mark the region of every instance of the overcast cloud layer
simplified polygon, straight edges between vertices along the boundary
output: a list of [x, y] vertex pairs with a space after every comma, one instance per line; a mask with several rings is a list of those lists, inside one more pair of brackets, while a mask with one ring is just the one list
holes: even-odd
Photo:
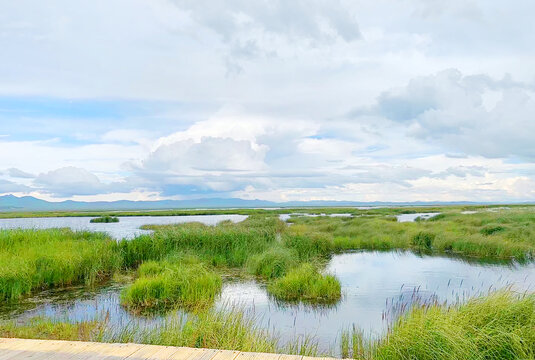
[[217, 1], [193, 0], [0, 1], [0, 194], [34, 195], [47, 200], [93, 200], [234, 197], [271, 200], [438, 201], [535, 201], [535, 35], [532, 24], [535, 2], [529, 0], [509, 2], [490, 0], [378, 0], [374, 1], [314, 0], [226, 0]]

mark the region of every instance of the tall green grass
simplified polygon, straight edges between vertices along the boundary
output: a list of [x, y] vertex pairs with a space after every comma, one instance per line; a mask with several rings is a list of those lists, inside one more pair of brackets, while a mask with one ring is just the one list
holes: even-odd
[[262, 278], [271, 279], [278, 278], [285, 275], [291, 269], [295, 267], [298, 263], [298, 256], [296, 251], [282, 246], [274, 246], [259, 254], [256, 254], [250, 257], [247, 264], [248, 271], [254, 275], [264, 277]]
[[320, 273], [316, 267], [309, 263], [305, 263], [290, 271], [283, 277], [275, 280], [268, 284], [267, 291], [279, 300], [294, 301], [301, 301], [320, 304], [322, 303], [327, 304], [333, 303], [337, 301], [341, 298], [341, 286], [339, 280], [335, 277], [331, 275], [324, 275]]
[[251, 217], [241, 223], [235, 224], [228, 222], [221, 223], [216, 226], [209, 226], [198, 223], [192, 223], [175, 225], [147, 226], [143, 228], [155, 230], [153, 235], [140, 236], [132, 240], [123, 240], [120, 245], [127, 267], [134, 267], [146, 260], [158, 260], [173, 252], [182, 251], [193, 253], [206, 262], [214, 266], [243, 267], [250, 255], [261, 253], [274, 243], [276, 235], [284, 225], [277, 217], [262, 217]]
[[34, 290], [78, 284], [92, 285], [109, 277], [120, 268], [122, 260], [117, 248], [116, 242], [105, 235], [100, 233], [76, 232], [66, 229], [54, 229], [50, 230], [0, 230], [0, 301], [12, 301], [29, 294]]
[[431, 360], [441, 359], [470, 360], [535, 359], [535, 295], [519, 295], [505, 290], [485, 297], [473, 299], [466, 304], [453, 306], [434, 305], [414, 308], [398, 320], [384, 337], [374, 342], [365, 342], [358, 330], [343, 333], [342, 352], [347, 357], [351, 356], [357, 359], [402, 360], [408, 359]]
[[176, 255], [162, 261], [147, 261], [138, 268], [139, 277], [135, 282], [124, 289], [121, 293], [121, 304], [134, 311], [162, 310], [174, 307], [181, 307], [189, 310], [205, 308], [212, 304], [216, 296], [220, 292], [222, 284], [221, 277], [193, 256]]

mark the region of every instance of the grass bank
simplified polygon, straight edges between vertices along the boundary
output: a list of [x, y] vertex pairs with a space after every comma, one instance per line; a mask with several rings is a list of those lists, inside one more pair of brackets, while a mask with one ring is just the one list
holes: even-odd
[[78, 284], [92, 285], [111, 276], [120, 268], [122, 261], [116, 242], [102, 233], [76, 232], [66, 229], [53, 229], [51, 230], [0, 230], [0, 301], [13, 301], [29, 294], [34, 290]]
[[363, 340], [361, 332], [357, 330], [346, 332], [342, 335], [342, 347], [341, 352], [344, 357], [352, 357], [356, 359], [402, 360], [409, 359], [429, 360], [444, 359], [474, 360], [479, 359], [493, 360], [512, 359], [535, 359], [535, 295], [520, 295], [507, 291], [501, 291], [485, 297], [473, 299], [463, 305], [451, 306], [434, 305], [414, 308], [398, 320], [383, 338], [370, 343]]

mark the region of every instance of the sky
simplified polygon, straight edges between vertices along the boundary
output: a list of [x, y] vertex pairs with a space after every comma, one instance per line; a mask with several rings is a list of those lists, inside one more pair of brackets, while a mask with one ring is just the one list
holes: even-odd
[[0, 194], [29, 195], [51, 201], [195, 199], [206, 197], [256, 199], [276, 201], [315, 200], [380, 201], [478, 201], [501, 202], [535, 201], [535, 33], [532, 26], [535, 3], [531, 0], [365, 0], [81, 0], [19, 1], [0, 0]]

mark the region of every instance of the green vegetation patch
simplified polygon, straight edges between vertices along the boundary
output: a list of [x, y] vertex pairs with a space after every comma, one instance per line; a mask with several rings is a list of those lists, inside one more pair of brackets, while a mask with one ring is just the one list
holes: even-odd
[[374, 359], [469, 359], [497, 359], [535, 359], [535, 296], [517, 296], [510, 292], [499, 292], [484, 298], [474, 299], [463, 305], [454, 307], [435, 306], [415, 308], [397, 322], [387, 336], [377, 344], [374, 350]]
[[78, 284], [92, 285], [111, 276], [120, 268], [122, 260], [117, 248], [116, 242], [102, 233], [76, 232], [66, 229], [53, 229], [49, 230], [0, 230], [0, 299], [4, 301], [16, 300], [34, 290]]
[[298, 261], [298, 256], [295, 250], [280, 246], [275, 246], [259, 254], [253, 255], [249, 260], [247, 266], [250, 273], [268, 279], [278, 278], [285, 275], [289, 270], [297, 265]]
[[90, 223], [115, 223], [119, 222], [119, 218], [117, 217], [106, 215], [104, 215], [90, 220]]
[[251, 216], [246, 220], [237, 224], [227, 221], [221, 223], [216, 226], [210, 226], [197, 223], [192, 223], [173, 225], [146, 226], [142, 228], [155, 230], [155, 234], [141, 236], [131, 240], [123, 240], [120, 245], [125, 258], [125, 266], [134, 267], [146, 260], [158, 260], [173, 252], [185, 252], [195, 254], [202, 260], [214, 266], [243, 267], [251, 255], [263, 252], [275, 243], [277, 235], [285, 225], [277, 217], [269, 216]]
[[341, 286], [339, 280], [335, 277], [331, 275], [324, 275], [320, 273], [316, 267], [309, 263], [305, 263], [290, 271], [283, 277], [272, 282], [268, 286], [268, 292], [278, 299], [289, 301], [302, 301], [312, 303], [323, 303], [327, 304], [337, 302], [341, 297]]
[[139, 277], [135, 282], [123, 290], [121, 294], [121, 303], [125, 306], [136, 311], [153, 310], [160, 310], [175, 307], [190, 309], [200, 309], [212, 304], [216, 296], [220, 292], [222, 284], [221, 277], [193, 256], [174, 256], [162, 261], [147, 261], [138, 268]]

